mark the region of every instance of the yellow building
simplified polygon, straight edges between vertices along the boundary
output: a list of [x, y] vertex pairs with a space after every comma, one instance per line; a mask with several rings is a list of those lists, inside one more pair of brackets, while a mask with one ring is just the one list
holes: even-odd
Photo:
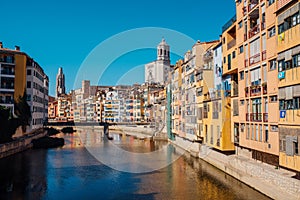
[[238, 138], [239, 117], [238, 102], [238, 72], [237, 57], [236, 34], [236, 16], [233, 16], [222, 28], [222, 34], [221, 38], [222, 44], [223, 66], [222, 80], [223, 84], [222, 89], [223, 89], [222, 96], [222, 139], [223, 149], [229, 151], [235, 151], [234, 142], [237, 142], [236, 138]]
[[280, 113], [279, 124], [280, 151], [279, 156], [279, 162], [281, 166], [300, 172], [300, 155], [299, 151], [300, 145], [299, 146], [300, 134], [300, 68], [299, 70], [300, 62], [300, 1], [284, 0], [277, 0], [277, 9], [276, 13], [277, 17], [277, 23], [278, 35], [277, 39], [278, 45], [277, 49], [278, 53], [277, 61], [278, 65], [279, 93], [279, 109]]

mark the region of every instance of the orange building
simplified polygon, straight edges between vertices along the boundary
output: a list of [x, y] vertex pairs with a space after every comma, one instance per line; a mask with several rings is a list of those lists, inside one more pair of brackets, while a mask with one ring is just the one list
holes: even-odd
[[237, 153], [245, 155], [274, 165], [278, 165], [279, 159], [279, 148], [278, 117], [278, 84], [276, 65], [276, 58], [277, 54], [276, 43], [276, 5], [275, 1], [259, 0], [249, 0], [247, 1], [236, 1], [237, 25], [236, 31], [237, 45], [238, 78], [239, 98], [238, 104], [239, 110], [239, 121], [238, 128], [233, 132], [238, 133], [239, 142], [235, 144], [239, 147]]
[[300, 0], [278, 0], [276, 13], [278, 37], [276, 37], [278, 57], [277, 58], [278, 69], [279, 91], [279, 139], [280, 143], [279, 162], [281, 166], [297, 171], [299, 176], [300, 170], [300, 154], [299, 150], [300, 146], [299, 144], [300, 136], [300, 68], [299, 70], [300, 62]]

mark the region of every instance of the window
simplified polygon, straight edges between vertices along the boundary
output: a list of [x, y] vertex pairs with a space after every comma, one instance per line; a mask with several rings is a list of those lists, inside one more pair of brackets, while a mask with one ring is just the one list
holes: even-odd
[[296, 54], [298, 55], [294, 55], [292, 58], [292, 66], [293, 68], [298, 67], [300, 66], [300, 54]]
[[239, 52], [240, 54], [244, 52], [244, 49], [243, 45], [239, 47]]
[[288, 18], [284, 19], [284, 23], [280, 24], [278, 27], [278, 33], [280, 34], [289, 29], [299, 24], [300, 22], [300, 17], [299, 13], [294, 14], [293, 16], [287, 17]]
[[277, 95], [273, 96], [270, 96], [270, 103], [274, 103], [277, 102]]
[[268, 6], [272, 5], [275, 1], [276, 0], [268, 0]]
[[232, 58], [234, 59], [236, 56], [236, 52], [234, 50], [232, 53]]
[[260, 130], [259, 135], [259, 141], [262, 142], [263, 133], [262, 132], [262, 125], [259, 125]]
[[291, 18], [291, 25], [292, 27], [295, 26], [300, 23], [300, 17], [299, 13], [294, 14]]
[[226, 57], [224, 57], [223, 59], [224, 61], [224, 65], [226, 62]]
[[31, 82], [29, 81], [27, 81], [27, 88], [31, 88]]
[[244, 104], [244, 100], [240, 100], [240, 105], [243, 106]]
[[246, 127], [247, 127], [246, 138], [247, 139], [249, 139], [250, 135], [250, 125], [247, 124]]
[[271, 125], [271, 131], [274, 132], [278, 132], [278, 126], [276, 125]]
[[276, 59], [269, 61], [269, 65], [270, 67], [269, 66], [270, 71], [277, 69], [276, 68]]
[[31, 70], [29, 68], [27, 71], [27, 75], [31, 75]]
[[242, 28], [243, 26], [243, 21], [240, 21], [238, 24], [238, 29]]
[[240, 80], [244, 80], [244, 71], [243, 71], [241, 72], [240, 73]]
[[268, 129], [268, 125], [265, 125], [264, 127], [265, 133], [264, 140], [267, 144], [269, 141], [269, 136]]
[[285, 61], [284, 60], [280, 60], [279, 62], [278, 60], [278, 68], [279, 72], [284, 71], [285, 71]]
[[272, 26], [269, 30], [268, 28], [268, 34], [269, 38], [274, 36], [276, 32], [276, 29], [274, 25], [273, 28]]
[[202, 96], [202, 87], [198, 88], [197, 88], [196, 92], [197, 96]]
[[278, 26], [278, 34], [280, 34], [285, 31], [284, 28], [284, 23], [283, 23], [279, 25]]
[[227, 58], [228, 56], [227, 60], [228, 58], [228, 70], [231, 70], [231, 54], [228, 54]]

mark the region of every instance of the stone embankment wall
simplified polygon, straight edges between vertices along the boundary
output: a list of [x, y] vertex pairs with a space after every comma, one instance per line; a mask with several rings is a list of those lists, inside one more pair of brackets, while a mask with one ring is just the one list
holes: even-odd
[[17, 153], [23, 151], [32, 147], [32, 143], [30, 142], [34, 139], [37, 139], [42, 137], [46, 135], [46, 131], [42, 130], [44, 129], [40, 129], [21, 137], [15, 138], [15, 140], [11, 142], [3, 144], [0, 144], [0, 159]]
[[186, 140], [180, 138], [176, 138], [176, 141], [170, 141], [174, 144], [189, 152], [193, 156], [201, 159], [207, 162], [228, 174], [253, 188], [270, 197], [273, 199], [277, 199], [279, 200], [283, 199], [290, 200], [300, 200], [300, 181], [296, 179], [292, 178], [296, 173], [283, 169], [277, 169], [273, 166], [245, 157], [237, 155], [225, 155], [214, 150], [204, 145], [201, 145], [196, 143], [192, 143]]

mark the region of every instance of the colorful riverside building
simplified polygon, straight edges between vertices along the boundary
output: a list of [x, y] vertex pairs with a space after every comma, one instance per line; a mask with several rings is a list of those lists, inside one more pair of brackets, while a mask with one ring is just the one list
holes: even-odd
[[300, 68], [299, 70], [300, 62], [300, 1], [294, 0], [278, 0], [276, 14], [278, 37], [276, 37], [278, 57], [277, 55], [279, 90], [279, 144], [279, 165], [297, 171], [300, 175], [300, 154], [299, 150], [300, 146], [299, 144], [300, 136]]
[[26, 130], [29, 131], [42, 127], [48, 116], [48, 87], [49, 81], [48, 77], [44, 72], [37, 62], [36, 62], [30, 57], [25, 53], [20, 51], [20, 47], [16, 46], [15, 50], [4, 48], [2, 42], [0, 42], [0, 63], [1, 69], [0, 78], [1, 82], [0, 91], [0, 105], [7, 107], [9, 107], [14, 111], [14, 102], [18, 100], [18, 98], [24, 94], [24, 90], [26, 90], [27, 97], [27, 101], [31, 109], [32, 115], [32, 119], [29, 128]]
[[236, 25], [236, 55], [238, 75], [235, 79], [238, 83], [238, 102], [232, 102], [234, 107], [233, 112], [235, 112], [235, 107], [238, 106], [237, 118], [232, 117], [234, 125], [232, 127], [236, 139], [235, 144], [237, 148], [237, 154], [260, 160], [267, 163], [278, 166], [279, 162], [279, 143], [278, 120], [278, 84], [276, 64], [277, 51], [276, 46], [276, 17], [275, 13], [276, 9], [276, 5], [275, 1], [250, 0], [248, 1], [236, 1], [236, 13], [237, 18]]

